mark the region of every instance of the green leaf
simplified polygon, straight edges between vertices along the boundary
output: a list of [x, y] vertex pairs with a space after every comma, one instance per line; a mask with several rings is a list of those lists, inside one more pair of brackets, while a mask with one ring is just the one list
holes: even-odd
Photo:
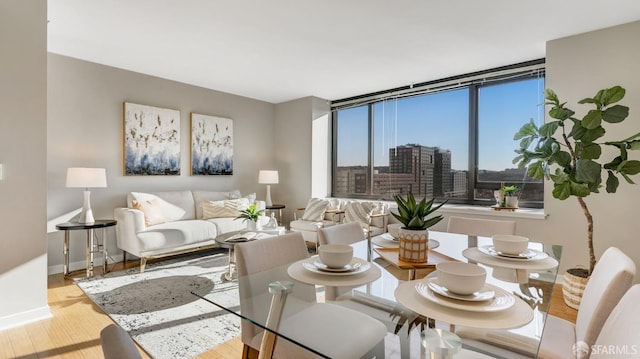
[[624, 174], [626, 173], [621, 173], [621, 174], [625, 179], [627, 182], [627, 183], [631, 184], [635, 184], [628, 175]]
[[630, 150], [640, 150], [640, 140], [637, 140], [629, 142], [627, 148]]
[[625, 96], [626, 90], [620, 86], [615, 86], [607, 90], [608, 95], [607, 102], [607, 103], [603, 104], [606, 106], [617, 102], [621, 100]]
[[608, 170], [617, 170], [618, 166], [623, 162], [623, 160], [621, 156], [617, 156], [619, 157], [616, 157], [611, 161], [605, 164], [603, 167]]
[[580, 104], [584, 104], [591, 103], [598, 104], [598, 103], [595, 99], [591, 98], [586, 98], [579, 101], [577, 102]]
[[590, 110], [583, 118], [581, 123], [584, 128], [589, 129], [593, 129], [601, 125], [602, 119], [602, 111], [598, 110]]
[[569, 181], [570, 180], [568, 174], [564, 172], [559, 168], [556, 168], [555, 174], [550, 176], [554, 183], [558, 184], [562, 184]]
[[527, 171], [528, 175], [533, 178], [538, 179], [540, 179], [544, 177], [545, 173], [543, 165], [541, 161], [538, 161], [529, 166], [529, 167]]
[[627, 160], [629, 161], [624, 161], [619, 167], [618, 171], [628, 175], [635, 175], [639, 173], [640, 173], [640, 161], [636, 160]]
[[591, 160], [580, 159], [576, 163], [576, 180], [582, 183], [589, 182], [595, 182], [600, 180], [601, 170], [601, 165]]
[[520, 148], [526, 149], [529, 148], [529, 147], [534, 139], [534, 138], [530, 136], [531, 137], [526, 137], [521, 140], [520, 145], [519, 143]]
[[606, 89], [601, 89], [603, 90], [599, 90], [595, 97], [593, 98], [599, 109], [602, 106], [604, 106], [607, 100], [608, 96], [607, 94], [608, 90]]
[[609, 193], [615, 193], [619, 185], [619, 181], [618, 179], [612, 171], [607, 171], [608, 173], [608, 177], [606, 183], [606, 191]]
[[569, 109], [568, 109], [561, 107], [553, 107], [549, 112], [550, 117], [561, 120], [565, 120], [573, 115], [575, 112]]
[[615, 105], [603, 111], [602, 116], [602, 120], [609, 123], [618, 123], [624, 121], [628, 117], [629, 113], [629, 107], [620, 105]]
[[546, 89], [544, 93], [545, 99], [550, 102], [556, 105], [559, 105], [559, 101], [557, 96], [555, 92], [551, 89]]
[[583, 137], [587, 130], [587, 129], [583, 127], [579, 121], [574, 121], [571, 131], [568, 136], [575, 138], [573, 139], [579, 140]]
[[527, 123], [522, 126], [514, 136], [514, 140], [518, 140], [525, 137], [537, 135], [537, 129], [534, 122], [533, 123], [533, 119], [532, 119]]
[[553, 157], [556, 163], [563, 167], [569, 166], [571, 162], [571, 156], [568, 152], [564, 151], [560, 151], [556, 153], [555, 152], [554, 157]]
[[580, 197], [584, 197], [588, 196], [591, 192], [588, 185], [584, 183], [582, 183], [570, 182], [570, 189], [571, 195], [577, 196]]
[[580, 158], [584, 159], [598, 159], [600, 156], [602, 152], [600, 145], [593, 143], [592, 144], [588, 144], [583, 146], [581, 154]]
[[552, 193], [553, 197], [558, 199], [560, 200], [564, 200], [568, 198], [571, 194], [571, 183], [569, 182], [564, 182], [566, 183], [557, 184], [559, 183], [554, 184], [554, 187]]
[[598, 128], [592, 129], [587, 129], [580, 139], [582, 141], [586, 143], [590, 143], [601, 137], [606, 133], [605, 129], [601, 126], [596, 127]]
[[552, 121], [554, 122], [550, 122], [546, 123], [540, 127], [539, 132], [540, 136], [547, 137], [551, 137], [555, 133], [559, 126], [560, 122], [561, 121]]

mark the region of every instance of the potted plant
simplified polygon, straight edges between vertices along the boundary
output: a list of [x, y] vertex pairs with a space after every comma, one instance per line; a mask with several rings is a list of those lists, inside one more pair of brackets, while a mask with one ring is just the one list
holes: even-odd
[[245, 209], [240, 211], [240, 214], [234, 219], [243, 219], [247, 224], [247, 230], [257, 230], [257, 222], [259, 217], [265, 210], [259, 210], [256, 203], [254, 202]]
[[394, 195], [394, 199], [398, 207], [398, 213], [391, 212], [393, 216], [400, 221], [403, 225], [399, 230], [399, 259], [403, 261], [412, 262], [427, 262], [428, 238], [428, 228], [443, 220], [442, 214], [427, 219], [426, 217], [434, 212], [444, 205], [446, 201], [434, 207], [433, 208], [434, 199], [427, 201], [425, 196], [420, 202], [416, 201], [413, 194], [409, 192], [406, 200], [398, 194]]
[[[602, 176], [605, 171], [607, 176], [605, 186], [607, 193], [615, 193], [619, 184], [618, 174], [628, 183], [633, 184], [630, 176], [640, 173], [640, 161], [628, 159], [628, 150], [640, 150], [640, 132], [624, 139], [596, 142], [605, 135], [605, 125], [623, 122], [628, 117], [629, 107], [621, 105], [613, 105], [624, 98], [626, 90], [618, 85], [614, 87], [600, 90], [593, 98], [585, 98], [577, 103], [582, 104], [592, 104], [595, 108], [591, 109], [581, 118], [574, 117], [575, 112], [560, 101], [556, 93], [549, 89], [545, 91], [546, 105], [550, 105], [549, 116], [553, 119], [538, 128], [532, 121], [526, 124], [515, 134], [514, 139], [520, 141], [520, 148], [515, 151], [519, 155], [512, 160], [521, 168], [528, 166], [528, 176], [540, 179], [544, 177], [553, 181], [553, 197], [562, 200], [575, 196], [587, 221], [587, 242], [589, 254], [589, 265], [588, 270], [581, 268], [570, 268], [563, 281], [564, 302], [577, 309], [586, 280], [593, 270], [596, 262], [593, 243], [593, 228], [594, 222], [584, 197], [594, 193], [598, 193], [603, 185]], [[606, 160], [601, 157], [605, 152], [602, 148], [612, 148], [617, 157], [610, 156]], [[581, 283], [579, 278], [585, 278]]]
[[503, 194], [503, 202], [501, 203], [501, 207], [512, 208], [518, 208], [518, 201], [519, 187], [516, 185], [512, 185], [508, 186], [502, 185], [500, 190]]

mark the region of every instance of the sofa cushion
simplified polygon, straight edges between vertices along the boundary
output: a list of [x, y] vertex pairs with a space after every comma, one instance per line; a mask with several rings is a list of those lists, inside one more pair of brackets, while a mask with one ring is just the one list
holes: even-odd
[[370, 217], [374, 209], [374, 204], [370, 202], [354, 202], [347, 203], [345, 210], [345, 222], [357, 222], [365, 226], [369, 224]]
[[306, 204], [304, 212], [302, 216], [302, 220], [311, 221], [322, 221], [325, 212], [329, 204], [329, 201], [319, 198], [311, 198]]
[[203, 201], [202, 203], [203, 219], [220, 218], [225, 217], [229, 217], [234, 218], [240, 215], [240, 211], [249, 208], [249, 200], [245, 198], [238, 199], [217, 201]]
[[203, 219], [202, 202], [205, 201], [218, 201], [230, 199], [241, 198], [240, 190], [222, 191], [209, 191], [193, 190], [192, 195], [195, 205], [195, 219]]
[[[193, 208], [189, 207], [194, 204], [189, 191], [180, 191], [178, 192], [161, 192], [153, 193], [131, 192], [128, 197], [129, 207], [134, 209], [133, 201], [136, 201], [140, 203], [147, 202], [146, 207], [154, 207], [155, 214], [158, 214], [163, 217], [165, 222], [170, 221], [174, 221], [184, 219], [194, 219], [190, 217], [194, 212]], [[145, 221], [147, 216], [145, 215]]]
[[216, 225], [208, 221], [196, 220], [184, 220], [180, 221], [168, 222], [148, 227], [145, 231], [136, 233], [140, 241], [140, 252], [151, 251], [164, 248], [171, 249], [185, 245], [193, 244], [215, 238], [218, 234]]
[[161, 208], [163, 204], [161, 199], [157, 198], [154, 198], [150, 200], [144, 200], [140, 201], [134, 200], [132, 202], [133, 208], [142, 211], [144, 215], [145, 225], [150, 226], [167, 222], [167, 220], [163, 213]]

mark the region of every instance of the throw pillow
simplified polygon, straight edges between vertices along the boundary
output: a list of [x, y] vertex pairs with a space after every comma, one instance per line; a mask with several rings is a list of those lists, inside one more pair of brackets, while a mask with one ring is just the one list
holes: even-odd
[[134, 200], [132, 202], [133, 208], [140, 210], [143, 212], [145, 220], [145, 225], [150, 226], [167, 222], [167, 220], [164, 216], [162, 212], [162, 204], [159, 199], [155, 199], [145, 200], [140, 201]]
[[203, 201], [202, 204], [203, 215], [203, 219], [220, 218], [233, 218], [237, 217], [240, 213], [240, 211], [248, 208], [250, 204], [247, 198], [241, 198], [239, 199], [228, 200], [218, 201]]
[[174, 221], [181, 220], [185, 214], [185, 210], [184, 209], [165, 200], [153, 194], [148, 193], [136, 192], [131, 192], [134, 200], [140, 203], [145, 202], [152, 202], [156, 208], [153, 210], [156, 210], [165, 218], [165, 222], [170, 221]]
[[308, 202], [303, 213], [302, 218], [303, 220], [312, 221], [322, 221], [324, 213], [329, 205], [329, 201], [319, 198], [311, 198]]
[[374, 205], [369, 202], [351, 202], [346, 205], [345, 211], [345, 222], [357, 222], [364, 226], [368, 226], [371, 215], [374, 209]]

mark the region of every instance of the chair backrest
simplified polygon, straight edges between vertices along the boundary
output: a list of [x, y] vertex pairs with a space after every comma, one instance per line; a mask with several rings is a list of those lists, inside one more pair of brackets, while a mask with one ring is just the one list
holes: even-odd
[[599, 259], [586, 285], [578, 311], [576, 322], [576, 340], [584, 342], [589, 345], [593, 344], [598, 336], [603, 325], [613, 309], [631, 286], [635, 277], [636, 267], [633, 261], [619, 249], [615, 247], [609, 247]]
[[101, 330], [100, 335], [101, 345], [104, 356], [105, 359], [135, 359], [142, 358], [133, 340], [125, 330], [119, 326], [114, 324], [111, 324]]
[[[590, 358], [605, 357], [611, 358], [615, 353], [622, 357], [636, 355], [638, 355], [640, 340], [640, 311], [637, 307], [640, 302], [640, 284], [636, 284], [627, 291], [612, 311], [603, 326], [594, 344], [592, 353]], [[622, 351], [612, 353], [611, 348]]]
[[[287, 272], [288, 264], [310, 257], [302, 235], [298, 232], [293, 232], [284, 235], [265, 238], [249, 242], [235, 244], [236, 267], [238, 279], [241, 313], [245, 316], [265, 323], [270, 302], [272, 297], [268, 292], [269, 283], [280, 280], [285, 281], [292, 281]], [[314, 286], [296, 282], [294, 288], [295, 297], [311, 302], [316, 302], [316, 295]], [[244, 320], [241, 323], [241, 338], [244, 344], [250, 344], [253, 337], [262, 330]]]
[[516, 221], [493, 220], [459, 217], [453, 216], [449, 218], [447, 232], [463, 234], [475, 236], [490, 237], [497, 234], [515, 234], [516, 226]]
[[319, 229], [318, 232], [318, 242], [320, 246], [327, 244], [351, 244], [366, 239], [362, 228], [360, 224], [356, 222], [347, 223]]

